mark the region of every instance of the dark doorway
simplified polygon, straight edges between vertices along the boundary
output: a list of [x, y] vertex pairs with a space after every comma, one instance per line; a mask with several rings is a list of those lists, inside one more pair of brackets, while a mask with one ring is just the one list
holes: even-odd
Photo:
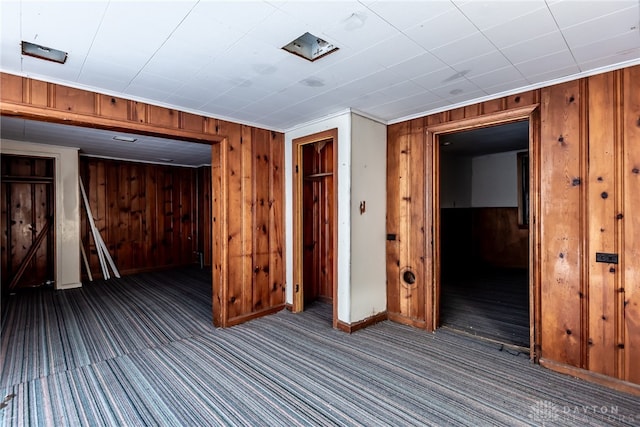
[[337, 279], [337, 144], [337, 130], [334, 129], [294, 140], [294, 281], [293, 312], [302, 311], [312, 303], [319, 302], [331, 305], [333, 310], [333, 326], [337, 326], [337, 299], [336, 295]]
[[528, 180], [521, 177], [529, 173], [525, 163], [529, 142], [528, 121], [512, 123], [448, 134], [440, 135], [440, 307], [440, 325], [528, 350], [530, 343], [529, 291], [529, 270], [528, 190]]
[[55, 277], [54, 252], [54, 159], [48, 158], [1, 155], [1, 226], [2, 230], [1, 243], [2, 295], [22, 289], [53, 285]]
[[333, 236], [332, 232], [333, 216], [332, 202], [334, 190], [333, 179], [333, 141], [329, 139], [305, 145], [302, 149], [303, 165], [302, 169], [303, 177], [302, 217], [303, 225], [303, 269], [304, 299], [305, 305], [317, 300], [327, 303], [331, 303], [333, 299], [333, 279], [332, 275], [333, 255]]

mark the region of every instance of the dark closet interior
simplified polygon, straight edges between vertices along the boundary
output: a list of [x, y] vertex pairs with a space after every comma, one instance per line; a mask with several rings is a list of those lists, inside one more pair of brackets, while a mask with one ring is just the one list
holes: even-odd
[[330, 303], [333, 299], [333, 275], [334, 255], [333, 250], [334, 244], [333, 239], [334, 209], [333, 202], [334, 198], [333, 153], [333, 141], [329, 139], [307, 144], [302, 147], [303, 167], [302, 211], [303, 231], [302, 235], [303, 243], [303, 267], [304, 301], [305, 305], [315, 301]]

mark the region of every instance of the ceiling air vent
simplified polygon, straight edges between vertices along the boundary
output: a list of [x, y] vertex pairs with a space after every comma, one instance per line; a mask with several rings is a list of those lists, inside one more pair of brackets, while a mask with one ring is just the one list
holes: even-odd
[[67, 52], [65, 52], [47, 47], [24, 41], [22, 41], [22, 54], [25, 55], [34, 57], [63, 64], [66, 62], [67, 56]]
[[307, 32], [290, 43], [283, 47], [283, 49], [293, 54], [304, 58], [312, 62], [328, 54], [338, 50], [338, 47], [322, 39]]

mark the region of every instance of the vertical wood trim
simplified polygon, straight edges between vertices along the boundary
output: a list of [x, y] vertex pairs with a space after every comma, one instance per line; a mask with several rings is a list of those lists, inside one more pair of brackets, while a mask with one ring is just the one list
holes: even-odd
[[[624, 182], [624, 132], [623, 128], [624, 112], [623, 104], [624, 100], [623, 88], [624, 82], [623, 71], [619, 70], [614, 73], [614, 97], [613, 106], [615, 113], [615, 126], [614, 133], [615, 137], [614, 170], [615, 193], [616, 197], [614, 210], [615, 218], [615, 224], [614, 245], [616, 254], [624, 254], [624, 204], [626, 200]], [[620, 292], [625, 288], [624, 267], [626, 263], [625, 257], [621, 256], [621, 263], [616, 266], [615, 282], [613, 291], [614, 299], [615, 338], [614, 342], [615, 348], [615, 376], [624, 380], [625, 364], [625, 358], [624, 309], [624, 292]]]
[[400, 266], [399, 249], [399, 243], [398, 238], [400, 229], [399, 212], [399, 203], [398, 199], [399, 191], [400, 169], [400, 156], [399, 158], [401, 134], [406, 133], [407, 122], [390, 125], [387, 129], [387, 187], [386, 204], [387, 208], [386, 225], [387, 238], [386, 247], [387, 295], [387, 312], [394, 313], [399, 313], [399, 308], [400, 304], [399, 297], [399, 275], [398, 271]]
[[529, 123], [529, 197], [530, 201], [529, 222], [529, 311], [530, 333], [530, 358], [537, 362], [540, 356], [542, 314], [541, 303], [541, 248], [540, 244], [541, 236], [541, 227], [540, 223], [541, 213], [541, 160], [540, 109], [538, 108], [530, 114]]
[[285, 221], [284, 210], [280, 201], [284, 199], [283, 177], [284, 173], [283, 163], [284, 157], [284, 136], [281, 134], [271, 133], [270, 147], [270, 172], [268, 201], [269, 209], [269, 275], [271, 285], [269, 307], [283, 304], [285, 300], [285, 282], [284, 278], [285, 270], [284, 259], [285, 261], [284, 247], [282, 239]]
[[241, 315], [253, 312], [253, 294], [255, 278], [253, 272], [253, 236], [256, 231], [253, 226], [255, 219], [255, 213], [253, 195], [254, 177], [253, 162], [253, 147], [254, 143], [251, 128], [247, 126], [242, 126], [240, 143], [241, 157], [241, 187], [242, 197], [241, 218], [241, 264], [242, 278], [241, 299], [240, 312], [235, 315]]
[[426, 146], [424, 155], [425, 171], [425, 181], [424, 188], [426, 217], [422, 227], [424, 231], [424, 281], [426, 288], [424, 303], [426, 322], [425, 326], [428, 331], [434, 331], [440, 323], [441, 270], [440, 263], [434, 260], [435, 254], [440, 254], [441, 243], [440, 238], [440, 226], [441, 222], [440, 213], [440, 160], [439, 137], [426, 130], [425, 142]]
[[624, 274], [623, 288], [618, 290], [621, 308], [623, 308], [623, 315], [621, 320], [624, 324], [623, 335], [624, 354], [623, 379], [640, 385], [640, 313], [640, 221], [637, 216], [640, 211], [640, 94], [638, 83], [640, 79], [640, 66], [623, 69], [623, 79], [624, 83], [622, 103], [623, 151], [623, 184], [624, 204], [621, 235], [626, 237], [622, 241], [622, 263], [618, 266]]
[[590, 77], [588, 91], [588, 162], [586, 206], [589, 220], [586, 232], [586, 254], [588, 261], [584, 263], [588, 270], [587, 288], [583, 293], [588, 295], [586, 309], [588, 315], [584, 316], [587, 321], [587, 364], [588, 370], [611, 376], [615, 375], [616, 330], [615, 307], [615, 289], [618, 273], [615, 265], [595, 262], [595, 252], [616, 253], [616, 228], [615, 211], [618, 197], [616, 189], [615, 155], [617, 150], [616, 131], [615, 83], [613, 74], [607, 73]]

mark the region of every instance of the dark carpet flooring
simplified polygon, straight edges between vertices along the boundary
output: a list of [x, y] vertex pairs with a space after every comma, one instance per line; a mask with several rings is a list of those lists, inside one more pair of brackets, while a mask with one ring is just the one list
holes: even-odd
[[529, 293], [528, 270], [508, 269], [477, 269], [473, 271], [444, 274], [441, 281], [441, 325], [485, 338], [511, 345], [528, 348], [530, 344]]
[[0, 395], [0, 426], [329, 426], [490, 426], [553, 425], [563, 426], [640, 425], [640, 398], [553, 372], [531, 363], [526, 355], [503, 349], [494, 343], [444, 328], [433, 334], [386, 320], [350, 335], [330, 328], [331, 306], [316, 303], [299, 315], [284, 311], [228, 329], [215, 329], [211, 324], [211, 286], [208, 274], [195, 269], [143, 274], [87, 284], [80, 290], [23, 292], [11, 297], [2, 316]]

